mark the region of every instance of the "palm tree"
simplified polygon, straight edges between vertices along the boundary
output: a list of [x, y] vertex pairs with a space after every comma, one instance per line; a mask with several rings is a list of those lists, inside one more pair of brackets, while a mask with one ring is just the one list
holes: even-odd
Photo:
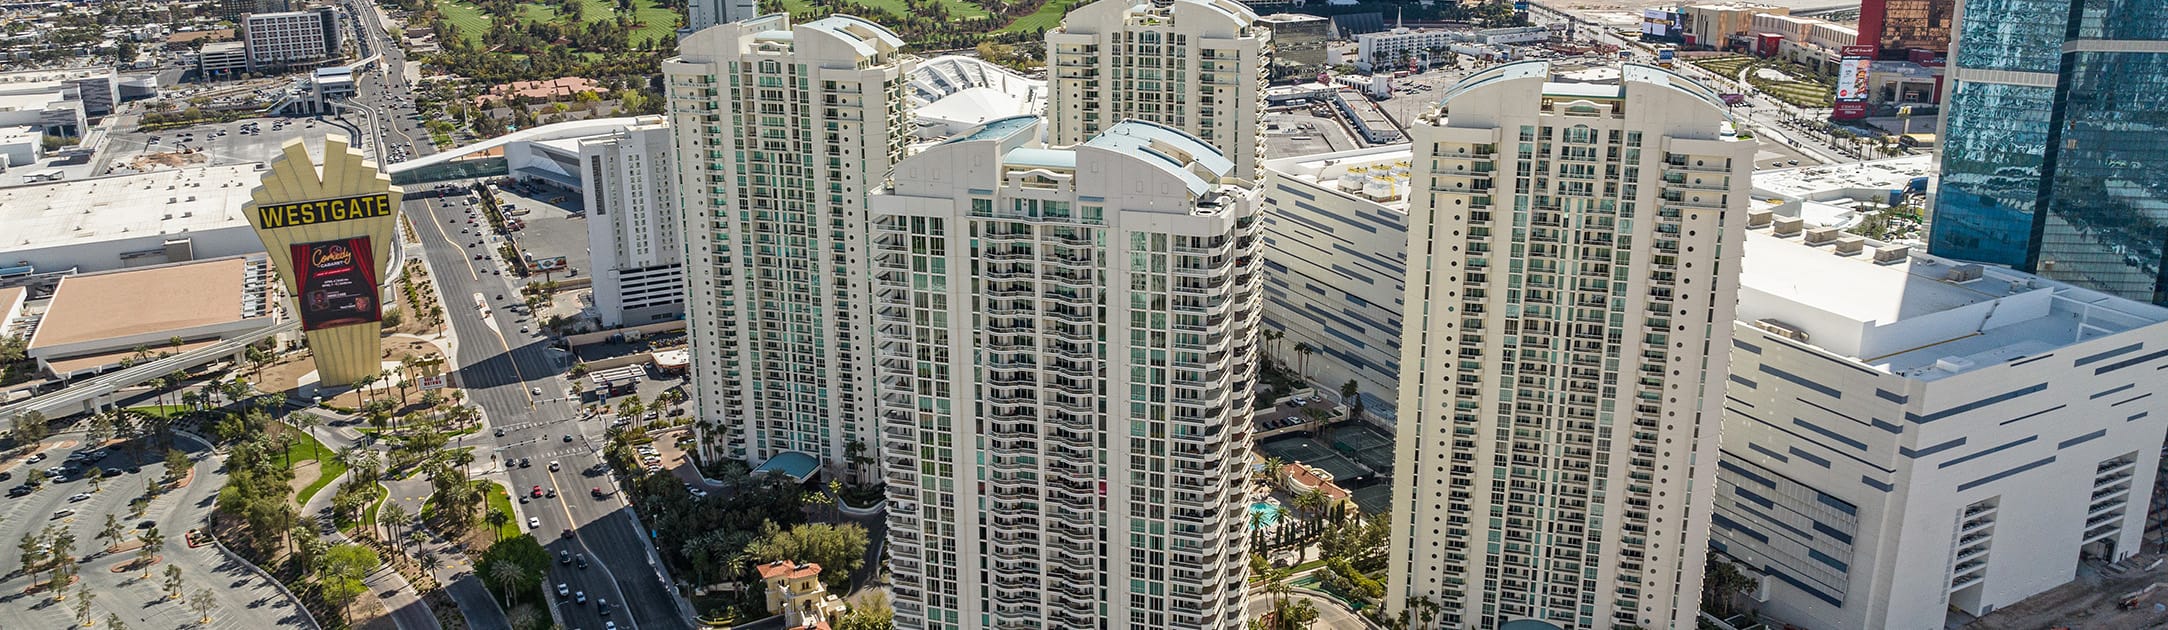
[[504, 594], [504, 605], [510, 608], [510, 596], [519, 585], [528, 579], [528, 573], [524, 568], [510, 561], [500, 561], [492, 564], [488, 571], [488, 578], [495, 582]]
[[1306, 383], [1308, 379], [1307, 366], [1307, 361], [1309, 357], [1316, 349], [1307, 342], [1298, 342], [1295, 347], [1295, 352], [1299, 355], [1300, 365], [1297, 372]]
[[166, 599], [179, 599], [184, 590], [184, 580], [182, 570], [176, 565], [167, 565], [165, 572], [165, 579], [164, 586], [167, 593]]
[[143, 579], [150, 579], [150, 568], [155, 562], [165, 543], [165, 536], [154, 525], [138, 536], [142, 545], [139, 550], [139, 562], [143, 568]]
[[124, 528], [116, 515], [109, 513], [105, 515], [104, 524], [95, 536], [96, 539], [106, 543], [106, 549], [109, 553], [117, 546], [124, 533]]
[[431, 574], [441, 566], [441, 559], [436, 553], [429, 551], [423, 551], [417, 559], [418, 566], [425, 572]]
[[1313, 489], [1296, 496], [1294, 500], [1295, 507], [1303, 512], [1306, 518], [1316, 518], [1329, 505], [1330, 501], [1321, 489]]
[[1270, 352], [1270, 356], [1276, 357], [1278, 350], [1278, 342], [1285, 337], [1284, 331], [1266, 329], [1261, 335], [1268, 345]]
[[402, 506], [393, 502], [388, 502], [379, 511], [377, 523], [372, 525], [372, 536], [375, 532], [374, 527], [380, 525], [384, 528], [386, 535], [385, 539], [397, 544], [397, 525], [403, 522], [408, 515]]
[[485, 516], [485, 522], [489, 523], [498, 534], [498, 539], [502, 540], [502, 530], [510, 521], [511, 517], [501, 509], [497, 508], [491, 508]]

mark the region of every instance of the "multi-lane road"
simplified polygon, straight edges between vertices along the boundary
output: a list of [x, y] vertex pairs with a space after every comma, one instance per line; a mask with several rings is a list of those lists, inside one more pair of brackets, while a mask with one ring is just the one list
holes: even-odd
[[[578, 403], [568, 398], [568, 356], [551, 347], [535, 322], [511, 308], [522, 301], [517, 288], [525, 283], [502, 269], [486, 224], [461, 195], [446, 197], [410, 196], [403, 209], [421, 240], [421, 251], [442, 298], [451, 332], [459, 385], [483, 411], [488, 427], [477, 436], [477, 461], [493, 464], [488, 476], [507, 483], [516, 496], [540, 486], [556, 496], [515, 504], [515, 519], [545, 545], [554, 559], [560, 551], [586, 556], [587, 568], [555, 563], [543, 583], [565, 628], [598, 629], [612, 621], [622, 628], [673, 630], [690, 627], [688, 613], [663, 582], [654, 553], [600, 460], [604, 429], [602, 422], [582, 419]], [[393, 154], [404, 145], [414, 158], [435, 152], [414, 111], [404, 55], [386, 36], [382, 16], [367, 0], [355, 0], [356, 14], [383, 57], [379, 68], [359, 78], [355, 103], [369, 110], [363, 120]], [[586, 593], [590, 601], [583, 605], [556, 599], [555, 584]], [[604, 617], [597, 601], [605, 598], [614, 610]], [[476, 308], [474, 295], [481, 295], [486, 308]]]

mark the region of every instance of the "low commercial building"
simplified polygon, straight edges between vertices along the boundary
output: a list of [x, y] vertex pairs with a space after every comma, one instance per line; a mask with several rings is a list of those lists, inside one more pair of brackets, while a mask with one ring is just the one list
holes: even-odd
[[1742, 51], [1749, 44], [1748, 37], [1753, 30], [1755, 15], [1790, 15], [1790, 8], [1744, 3], [1714, 4], [1682, 6], [1684, 42], [1690, 47], [1722, 49], [1733, 49], [1735, 41]]
[[0, 126], [0, 170], [13, 166], [23, 166], [33, 164], [44, 156], [42, 147], [43, 133], [39, 128], [31, 126]]
[[1796, 218], [1756, 211], [1749, 219], [1723, 415], [1723, 436], [1710, 547], [1759, 579], [1764, 619], [1817, 628], [1940, 628], [1955, 611], [1977, 616], [2073, 580], [2084, 559], [2118, 560], [2139, 552], [2144, 518], [2168, 427], [2168, 400], [2156, 395], [2168, 355], [2168, 310], [2003, 269], [1949, 261], [1829, 229], [1805, 229]]
[[593, 304], [604, 329], [682, 318], [685, 299], [683, 250], [679, 227], [673, 133], [662, 117], [648, 117], [617, 132], [577, 140], [577, 149], [583, 186], [579, 187], [587, 215]]
[[67, 271], [92, 272], [257, 253], [264, 251], [240, 209], [260, 177], [261, 163], [151, 171], [143, 174], [94, 178], [0, 188], [0, 254], [0, 264], [30, 266], [37, 272]]
[[1332, 93], [1331, 102], [1359, 136], [1371, 144], [1387, 144], [1405, 141], [1406, 136], [1403, 130], [1370, 99], [1348, 90], [1340, 90]]
[[261, 329], [277, 322], [279, 309], [273, 292], [276, 282], [267, 259], [258, 255], [62, 277], [29, 338], [28, 353], [46, 372], [57, 378], [70, 378], [114, 368], [146, 351], [152, 354], [185, 351], [212, 344], [226, 336]]
[[237, 41], [207, 43], [197, 52], [194, 65], [199, 79], [204, 80], [220, 79], [247, 72], [249, 68], [249, 57], [246, 43]]
[[1855, 28], [1818, 19], [1775, 14], [1761, 14], [1753, 17], [1752, 27], [1755, 53], [1767, 57], [1774, 57], [1804, 66], [1819, 74], [1833, 76], [1837, 71], [1842, 58], [1842, 48], [1856, 44], [1860, 36]]
[[1356, 381], [1370, 416], [1393, 424], [1399, 384], [1407, 227], [1407, 204], [1411, 150], [1406, 144], [1269, 160], [1265, 164], [1263, 326], [1285, 336], [1263, 346], [1280, 363], [1291, 366], [1303, 360], [1293, 349], [1300, 344], [1315, 349], [1307, 364], [1314, 382], [1333, 384]]
[[312, 64], [337, 57], [341, 54], [339, 12], [329, 7], [320, 7], [305, 11], [249, 14], [242, 21], [242, 37], [247, 53], [247, 67], [250, 72], [264, 72], [296, 65]]

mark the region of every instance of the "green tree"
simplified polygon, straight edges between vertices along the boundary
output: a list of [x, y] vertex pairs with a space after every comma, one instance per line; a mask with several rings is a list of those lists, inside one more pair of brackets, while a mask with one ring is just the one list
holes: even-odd
[[92, 605], [95, 598], [95, 593], [89, 589], [88, 583], [78, 586], [77, 596], [76, 619], [79, 627], [89, 627], [95, 624], [94, 610]]
[[166, 598], [170, 600], [180, 598], [184, 590], [184, 580], [182, 570], [176, 565], [168, 565], [164, 573], [165, 577], [163, 586], [167, 594]]
[[189, 602], [189, 608], [199, 615], [199, 624], [207, 625], [212, 622], [211, 612], [216, 606], [216, 593], [207, 587], [198, 590]]
[[52, 528], [48, 527], [46, 533], [24, 533], [18, 545], [20, 551], [21, 567], [20, 572], [26, 575], [30, 575], [38, 572], [47, 559], [48, 553], [46, 542]]
[[42, 413], [32, 411], [16, 416], [11, 423], [10, 435], [19, 445], [32, 445], [46, 437], [51, 433], [45, 417]]
[[127, 627], [122, 618], [116, 613], [110, 613], [107, 618], [107, 625], [110, 630], [127, 630]]
[[47, 567], [52, 575], [49, 585], [59, 600], [64, 597], [61, 590], [73, 576], [73, 572], [76, 566], [76, 560], [73, 555], [76, 538], [72, 532], [64, 529], [51, 537], [49, 545], [50, 562]]
[[856, 524], [801, 523], [785, 531], [770, 521], [764, 524], [759, 538], [746, 548], [747, 554], [756, 562], [788, 561], [817, 563], [823, 567], [823, 580], [830, 590], [841, 592], [848, 584], [851, 574], [863, 566], [866, 549], [869, 543], [866, 530]]
[[531, 574], [524, 568], [515, 563], [502, 562], [493, 564], [488, 568], [487, 577], [498, 587], [504, 598], [504, 604], [510, 607], [511, 595], [525, 584], [533, 580]]
[[125, 529], [116, 514], [107, 513], [100, 531], [95, 535], [96, 539], [106, 544], [106, 548], [109, 552], [115, 548], [124, 536]]
[[167, 449], [164, 462], [167, 480], [177, 480], [184, 476], [192, 466], [192, 462], [185, 452], [175, 449]]
[[885, 594], [876, 590], [851, 607], [838, 621], [834, 630], [893, 630], [893, 610]]
[[142, 544], [139, 550], [139, 563], [143, 569], [143, 579], [150, 579], [150, 568], [162, 551], [165, 541], [165, 537], [154, 524], [137, 537]]

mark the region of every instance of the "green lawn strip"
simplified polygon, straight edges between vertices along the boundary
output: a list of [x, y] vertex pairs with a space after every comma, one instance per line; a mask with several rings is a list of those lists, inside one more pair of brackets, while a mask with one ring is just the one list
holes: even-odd
[[962, 0], [940, 0], [940, 3], [948, 6], [950, 15], [954, 18], [975, 18], [984, 17], [991, 14], [978, 5]]
[[170, 418], [176, 415], [186, 412], [189, 408], [183, 405], [147, 405], [128, 408], [132, 411], [160, 418]]
[[1080, 0], [1049, 0], [1035, 12], [1018, 19], [996, 32], [1009, 33], [1031, 33], [1059, 26], [1067, 8]]
[[500, 540], [520, 535], [520, 513], [513, 508], [512, 502], [505, 488], [501, 485], [490, 482], [487, 489], [487, 504], [488, 508], [500, 510], [510, 517], [497, 533]]
[[304, 432], [296, 431], [297, 437], [289, 448], [288, 457], [297, 463], [309, 459], [318, 459], [320, 454], [320, 473], [317, 479], [300, 491], [295, 499], [299, 505], [306, 505], [312, 496], [326, 487], [335, 479], [347, 470], [346, 464], [337, 458], [334, 451], [323, 446], [313, 437]]
[[667, 44], [674, 39], [678, 18], [675, 10], [662, 5], [656, 0], [637, 0], [636, 4], [637, 8], [633, 17], [642, 26], [628, 34], [628, 41], [637, 44], [648, 38], [654, 38], [659, 42]]

